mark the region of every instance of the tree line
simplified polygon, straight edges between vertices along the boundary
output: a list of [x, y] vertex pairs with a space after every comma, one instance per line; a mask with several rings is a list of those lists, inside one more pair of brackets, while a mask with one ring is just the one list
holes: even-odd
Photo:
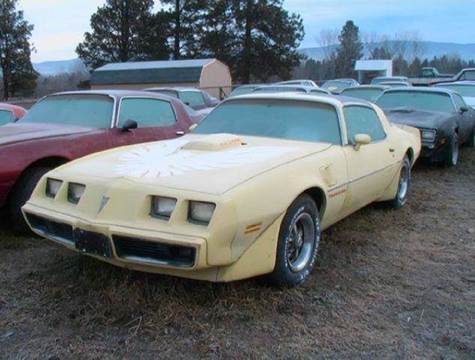
[[361, 35], [358, 27], [350, 19], [339, 32], [335, 30], [322, 30], [319, 40], [323, 50], [323, 60], [306, 59], [301, 62], [300, 66], [294, 69], [293, 77], [312, 79], [316, 81], [338, 78], [356, 78], [354, 67], [356, 60], [363, 59], [365, 45], [369, 54], [368, 59], [393, 60], [393, 75], [413, 77], [419, 77], [423, 67], [435, 67], [442, 73], [455, 74], [464, 68], [475, 67], [475, 60], [464, 61], [457, 55], [445, 55], [431, 59], [423, 58], [424, 50], [421, 40], [416, 33], [407, 32], [400, 34], [396, 34], [391, 39], [387, 36], [376, 34]]
[[[216, 57], [230, 67], [234, 80], [238, 82], [265, 81], [274, 76], [285, 79], [290, 78], [292, 69], [299, 65], [302, 58], [297, 49], [305, 34], [301, 16], [290, 13], [283, 8], [283, 0], [106, 0], [104, 5], [100, 6], [90, 19], [91, 31], [84, 33], [84, 39], [76, 48], [77, 54], [91, 70], [110, 62], [205, 58]], [[0, 5], [0, 64], [2, 72], [4, 98], [15, 95], [19, 89], [34, 89], [38, 75], [33, 69], [30, 58], [31, 49], [30, 40], [33, 26], [24, 19], [22, 11], [17, 10], [18, 0], [1, 0]]]

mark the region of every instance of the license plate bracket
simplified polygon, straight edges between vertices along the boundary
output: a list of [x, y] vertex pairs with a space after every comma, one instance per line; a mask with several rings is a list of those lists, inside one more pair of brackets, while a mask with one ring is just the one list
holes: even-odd
[[76, 228], [73, 233], [73, 237], [76, 249], [82, 253], [94, 255], [106, 258], [112, 258], [112, 251], [110, 239], [105, 235]]

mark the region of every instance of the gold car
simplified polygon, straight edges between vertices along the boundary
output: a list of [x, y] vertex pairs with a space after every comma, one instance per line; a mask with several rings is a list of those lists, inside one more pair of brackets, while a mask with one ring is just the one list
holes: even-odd
[[414, 128], [390, 124], [381, 110], [373, 104], [355, 99], [285, 93], [237, 96], [224, 101], [190, 134], [178, 139], [124, 147], [92, 155], [55, 169], [43, 177], [23, 211], [27, 221], [34, 232], [69, 248], [115, 265], [137, 270], [219, 282], [229, 281], [267, 274], [270, 280], [280, 285], [293, 286], [305, 281], [314, 267], [322, 231], [333, 224], [371, 202], [386, 201], [396, 208], [403, 206], [407, 199], [410, 182], [411, 168], [419, 155], [421, 146], [419, 132]]

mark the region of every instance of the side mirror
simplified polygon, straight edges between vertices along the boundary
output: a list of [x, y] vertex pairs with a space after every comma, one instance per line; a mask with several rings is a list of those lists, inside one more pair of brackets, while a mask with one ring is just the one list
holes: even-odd
[[122, 132], [129, 132], [130, 130], [137, 129], [138, 127], [138, 125], [136, 121], [129, 119], [125, 121], [121, 129]]
[[370, 144], [371, 143], [371, 139], [370, 135], [366, 134], [356, 134], [354, 137], [354, 142], [355, 150], [359, 150], [361, 146]]
[[462, 113], [466, 113], [465, 112], [469, 111], [468, 107], [464, 106], [463, 105], [460, 109], [461, 114]]

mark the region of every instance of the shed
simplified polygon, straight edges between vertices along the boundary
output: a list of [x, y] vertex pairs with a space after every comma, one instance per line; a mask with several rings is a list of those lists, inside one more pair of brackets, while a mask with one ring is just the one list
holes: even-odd
[[91, 88], [96, 90], [101, 89], [127, 89], [136, 90], [154, 87], [176, 87], [174, 86], [199, 88], [216, 97], [221, 97], [230, 93], [232, 86], [232, 79], [228, 66], [216, 59], [194, 59], [189, 60], [150, 61], [138, 62], [112, 63], [103, 66], [93, 71], [91, 79]]
[[392, 60], [357, 60], [355, 64], [355, 70], [358, 74], [358, 80], [360, 84], [369, 83], [372, 78], [380, 76], [390, 77], [393, 73], [393, 64]]

